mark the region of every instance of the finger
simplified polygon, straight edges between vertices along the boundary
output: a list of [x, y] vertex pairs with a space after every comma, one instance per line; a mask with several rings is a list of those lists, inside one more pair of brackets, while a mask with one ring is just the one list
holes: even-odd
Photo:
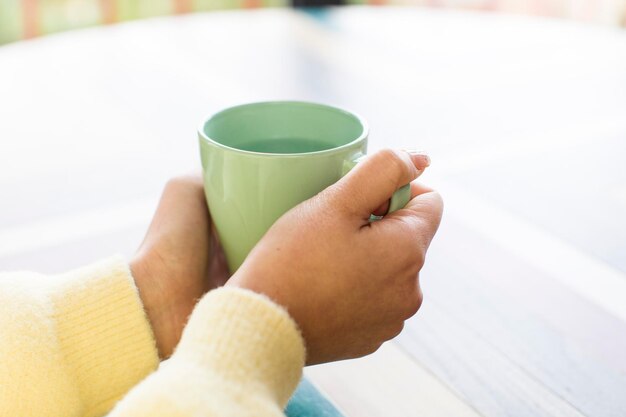
[[411, 199], [412, 199], [422, 194], [435, 191], [434, 190], [434, 189], [423, 184], [417, 181], [413, 181], [412, 183], [411, 181]]
[[[424, 193], [433, 191], [433, 189], [415, 181], [411, 182], [411, 199], [419, 195]], [[390, 204], [390, 200], [387, 200], [384, 204], [380, 206], [372, 213], [376, 216], [383, 216], [387, 214], [389, 209]]]
[[374, 227], [385, 228], [385, 233], [389, 234], [388, 238], [402, 241], [405, 247], [408, 243], [410, 239], [424, 253], [428, 248], [440, 224], [443, 211], [443, 201], [440, 195], [435, 191], [428, 191], [414, 197], [404, 208], [389, 214], [382, 220], [374, 224]]
[[340, 206], [363, 219], [368, 219], [371, 213], [375, 212], [379, 207], [384, 205], [397, 189], [417, 178], [430, 163], [429, 157], [422, 152], [399, 151], [386, 149], [375, 153], [359, 164], [333, 187], [336, 192], [336, 197]]

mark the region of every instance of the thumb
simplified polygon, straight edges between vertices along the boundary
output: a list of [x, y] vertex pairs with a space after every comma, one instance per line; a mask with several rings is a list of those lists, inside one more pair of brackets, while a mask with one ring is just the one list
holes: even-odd
[[345, 209], [348, 213], [357, 215], [366, 221], [376, 209], [385, 204], [396, 190], [416, 179], [430, 163], [430, 158], [422, 151], [400, 151], [388, 149], [384, 149], [369, 156], [344, 177], [335, 184], [335, 198], [339, 200], [339, 206]]

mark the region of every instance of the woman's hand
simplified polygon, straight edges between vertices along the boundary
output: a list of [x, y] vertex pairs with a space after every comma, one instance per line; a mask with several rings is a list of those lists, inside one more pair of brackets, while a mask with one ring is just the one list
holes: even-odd
[[424, 262], [427, 249], [439, 225], [443, 204], [439, 194], [426, 187], [412, 182], [413, 197], [406, 207], [386, 216], [382, 220], [369, 223], [370, 214], [380, 209], [399, 187], [414, 180], [430, 163], [424, 154], [385, 150], [372, 155], [339, 181], [316, 196], [291, 210], [277, 221], [255, 247], [244, 263], [226, 285], [243, 287], [266, 295], [286, 308], [299, 325], [306, 343], [308, 365], [362, 356], [373, 352], [385, 341], [394, 337], [402, 330], [404, 321], [416, 313], [423, 301], [418, 274]]
[[204, 195], [202, 178], [198, 176], [187, 176], [170, 180], [164, 190], [158, 207], [143, 243], [131, 263], [131, 270], [156, 339], [159, 354], [162, 359], [169, 357], [178, 343], [183, 329], [197, 301], [207, 291], [225, 283], [228, 278], [228, 270], [220, 247], [212, 226]]

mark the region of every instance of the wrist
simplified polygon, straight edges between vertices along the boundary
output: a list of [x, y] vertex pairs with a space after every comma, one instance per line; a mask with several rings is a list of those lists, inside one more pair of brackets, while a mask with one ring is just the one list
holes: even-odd
[[227, 286], [208, 293], [200, 300], [189, 321], [172, 361], [182, 360], [200, 371], [207, 370], [226, 381], [235, 381], [247, 391], [249, 387], [264, 386], [283, 407], [286, 403], [301, 377], [305, 358], [304, 344], [296, 324], [283, 308], [263, 295], [227, 284]]
[[175, 345], [172, 335], [173, 331], [167, 319], [167, 313], [165, 309], [168, 304], [162, 301], [163, 296], [157, 284], [159, 281], [157, 273], [158, 268], [150, 267], [151, 264], [146, 256], [138, 255], [130, 262], [130, 269], [148, 320], [152, 329], [159, 354], [160, 359], [167, 359], [171, 354]]
[[[273, 285], [274, 280], [262, 280], [257, 278], [268, 275], [257, 269], [250, 269], [248, 265], [244, 267], [240, 268], [227, 282], [224, 287], [243, 290], [258, 294], [270, 300], [286, 312], [296, 325], [308, 352], [309, 344], [309, 329], [307, 325], [306, 315], [302, 312], [298, 310], [298, 303], [290, 302], [293, 298], [287, 288], [279, 288]], [[307, 356], [307, 364], [314, 364], [311, 360], [315, 360], [315, 352], [310, 350]]]

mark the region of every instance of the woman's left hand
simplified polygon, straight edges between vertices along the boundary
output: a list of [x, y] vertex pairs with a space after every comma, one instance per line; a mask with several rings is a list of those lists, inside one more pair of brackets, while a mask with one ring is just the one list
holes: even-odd
[[202, 178], [198, 175], [174, 178], [167, 183], [157, 209], [145, 238], [135, 256], [130, 263], [131, 270], [146, 312], [154, 333], [160, 358], [164, 359], [170, 356], [178, 343], [183, 329], [197, 301], [208, 291], [224, 284], [229, 276], [228, 269], [211, 220], [204, 195]]

